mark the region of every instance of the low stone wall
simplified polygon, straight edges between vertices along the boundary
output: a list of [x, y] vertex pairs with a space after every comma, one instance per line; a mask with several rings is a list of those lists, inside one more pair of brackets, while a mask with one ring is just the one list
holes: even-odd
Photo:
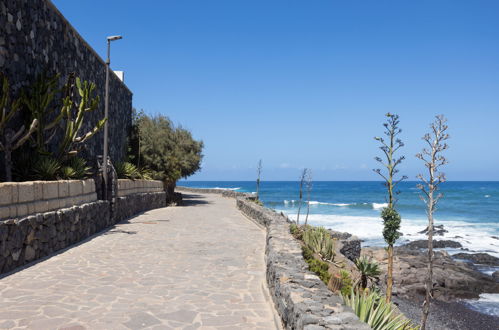
[[97, 201], [49, 212], [41, 213], [17, 219], [12, 219], [0, 222], [0, 273], [4, 273], [12, 270], [29, 262], [43, 257], [74, 244], [111, 225], [109, 202], [105, 201]]
[[133, 194], [122, 197], [116, 197], [113, 208], [113, 216], [114, 222], [118, 222], [142, 212], [152, 209], [159, 208], [167, 206], [167, 199], [166, 192], [162, 192], [142, 193]]
[[236, 206], [247, 216], [263, 225], [267, 228], [267, 237], [266, 256], [267, 282], [277, 310], [282, 319], [284, 326], [288, 329], [305, 329], [309, 330], [324, 329], [371, 329], [366, 323], [361, 322], [351, 309], [343, 304], [341, 298], [329, 290], [319, 277], [308, 270], [308, 266], [303, 259], [301, 247], [290, 233], [288, 220], [282, 215], [260, 206], [249, 200], [239, 198]]
[[92, 178], [87, 180], [74, 180], [46, 181], [14, 182], [0, 183], [0, 219], [19, 218], [32, 214], [45, 212], [96, 201], [97, 197], [95, 187], [95, 183]]
[[255, 195], [248, 193], [239, 192], [231, 190], [225, 189], [221, 189], [199, 188], [194, 188], [181, 186], [177, 186], [175, 189], [181, 192], [190, 192], [194, 193], [198, 192], [205, 193], [214, 193], [219, 194], [225, 197], [232, 198], [251, 198], [249, 199], [255, 198]]
[[118, 179], [118, 197], [121, 197], [133, 194], [142, 193], [146, 193], [163, 192], [164, 190], [163, 181], [142, 180], [138, 180]]

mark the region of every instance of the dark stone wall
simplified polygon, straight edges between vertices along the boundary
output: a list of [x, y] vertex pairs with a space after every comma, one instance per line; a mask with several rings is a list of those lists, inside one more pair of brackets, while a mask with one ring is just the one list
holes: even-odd
[[43, 257], [74, 244], [111, 225], [110, 221], [109, 202], [105, 201], [94, 202], [50, 212], [36, 214], [19, 219], [14, 219], [0, 222], [0, 273], [5, 273], [29, 262]]
[[[82, 132], [88, 132], [104, 115], [105, 74], [106, 67], [104, 62], [69, 23], [49, 0], [1, 0], [0, 5], [0, 71], [8, 76], [12, 87], [17, 92], [24, 86], [30, 85], [36, 75], [46, 70], [50, 73], [61, 73], [61, 85], [65, 82], [69, 74], [73, 72], [82, 79], [94, 82], [97, 86], [97, 94], [101, 98], [99, 108], [92, 113], [88, 113]], [[111, 71], [110, 82], [109, 135], [110, 139], [109, 148], [110, 158], [115, 162], [122, 161], [125, 155], [127, 133], [131, 126], [132, 114], [132, 93], [120, 79]], [[83, 155], [94, 164], [95, 156], [102, 154], [103, 129], [86, 144]], [[54, 138], [53, 145], [57, 144], [58, 140]], [[106, 43], [104, 34], [101, 42]]]
[[117, 197], [114, 202], [115, 204], [113, 208], [113, 216], [114, 222], [118, 222], [137, 214], [147, 210], [164, 207], [167, 205], [167, 200], [165, 192], [156, 192], [154, 193], [141, 193], [129, 195], [122, 197]]
[[343, 304], [342, 298], [330, 291], [318, 276], [309, 271], [307, 265], [302, 256], [301, 246], [290, 233], [288, 218], [261, 206], [247, 199], [237, 198], [237, 206], [243, 214], [265, 226], [267, 230], [267, 242], [265, 256], [266, 261], [267, 283], [277, 311], [281, 317], [285, 328], [292, 329], [318, 330], [323, 329], [371, 329], [366, 323], [361, 322], [351, 309]]

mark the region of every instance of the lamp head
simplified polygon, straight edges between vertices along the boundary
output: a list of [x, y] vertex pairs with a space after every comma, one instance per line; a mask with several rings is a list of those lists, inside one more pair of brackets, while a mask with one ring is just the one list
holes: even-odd
[[109, 41], [113, 41], [117, 40], [122, 39], [122, 36], [118, 35], [116, 36], [108, 36], [107, 39]]

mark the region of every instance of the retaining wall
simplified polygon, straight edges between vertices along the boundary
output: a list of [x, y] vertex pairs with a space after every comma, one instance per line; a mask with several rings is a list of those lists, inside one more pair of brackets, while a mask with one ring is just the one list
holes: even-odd
[[267, 228], [266, 263], [267, 283], [277, 310], [282, 319], [284, 326], [288, 329], [304, 329], [308, 330], [329, 329], [371, 329], [368, 325], [360, 321], [350, 308], [344, 305], [341, 298], [329, 290], [325, 284], [320, 280], [318, 276], [308, 270], [308, 266], [302, 256], [302, 248], [290, 233], [287, 218], [282, 215], [260, 206], [250, 200], [239, 198], [236, 206], [247, 216], [263, 225]]
[[49, 255], [54, 252], [74, 244], [111, 225], [109, 202], [105, 201], [95, 201], [93, 202], [49, 212], [41, 213], [17, 219], [12, 219], [0, 222], [0, 273], [4, 273], [29, 262]]
[[12, 182], [4, 183], [0, 183], [0, 220], [11, 218], [20, 218], [32, 214], [45, 212], [96, 201], [97, 197], [95, 187], [95, 183], [92, 178], [87, 180], [38, 181], [22, 182], [18, 183]]
[[117, 197], [114, 202], [115, 204], [113, 208], [113, 218], [115, 222], [119, 222], [125, 219], [142, 212], [152, 209], [159, 208], [167, 206], [167, 197], [166, 192], [139, 193], [131, 194], [121, 197]]

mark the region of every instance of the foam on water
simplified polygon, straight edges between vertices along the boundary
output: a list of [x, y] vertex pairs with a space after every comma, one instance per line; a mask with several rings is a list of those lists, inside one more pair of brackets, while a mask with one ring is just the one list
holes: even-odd
[[492, 315], [499, 316], [499, 294], [484, 293], [479, 296], [479, 299], [467, 300], [464, 302], [473, 309], [486, 314]]
[[[320, 214], [319, 214], [309, 214], [309, 222], [314, 225], [323, 226], [341, 232], [348, 232], [364, 240], [363, 246], [383, 246], [385, 245], [382, 235], [383, 226], [382, 219], [378, 217]], [[487, 230], [494, 224], [485, 223], [473, 224], [462, 221], [444, 221], [440, 222], [436, 219], [435, 224], [444, 224], [444, 228], [449, 231], [442, 236], [436, 236], [435, 239], [440, 240], [453, 240], [459, 242], [471, 252], [486, 252], [499, 258], [499, 239], [494, 238], [494, 234]], [[401, 225], [401, 231], [404, 235], [399, 239], [398, 244], [403, 244], [409, 241], [427, 239], [427, 235], [419, 233], [427, 227], [427, 219], [403, 219]], [[296, 214], [291, 213], [287, 214], [292, 220], [296, 220]], [[447, 251], [451, 254], [462, 252], [461, 249]], [[279, 210], [285, 213], [287, 210]]]

